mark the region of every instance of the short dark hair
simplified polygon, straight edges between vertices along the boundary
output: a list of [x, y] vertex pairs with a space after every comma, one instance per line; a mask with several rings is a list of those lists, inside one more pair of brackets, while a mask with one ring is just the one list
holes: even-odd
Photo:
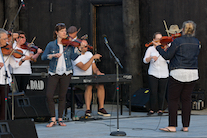
[[159, 32], [156, 32], [153, 34], [153, 38], [154, 40], [157, 34], [159, 34], [163, 35]]
[[21, 34], [25, 35], [26, 38], [26, 33], [24, 31], [20, 30], [16, 32], [20, 35]]

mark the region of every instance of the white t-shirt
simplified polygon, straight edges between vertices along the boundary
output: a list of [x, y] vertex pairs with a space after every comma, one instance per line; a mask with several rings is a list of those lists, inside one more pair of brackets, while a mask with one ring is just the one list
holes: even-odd
[[[14, 60], [14, 58], [7, 56], [3, 56], [6, 66], [4, 67], [4, 65], [0, 70], [0, 83], [1, 85], [5, 84], [5, 68], [6, 67], [7, 72], [9, 79], [8, 78], [6, 84], [7, 84], [12, 81], [12, 78], [10, 74], [9, 67], [8, 69], [9, 63], [12, 67], [13, 68], [19, 67], [19, 63]], [[0, 62], [4, 63], [3, 62], [2, 57], [0, 53]], [[1, 50], [0, 52], [1, 54]]]
[[[92, 73], [92, 65], [85, 71], [76, 66], [76, 64], [80, 63], [78, 62], [83, 62], [81, 63], [85, 64], [90, 60], [93, 55], [91, 52], [87, 51], [85, 54], [81, 54], [77, 59], [73, 61], [74, 60], [70, 60], [72, 61], [73, 69], [73, 75], [80, 76], [92, 75], [93, 71]], [[93, 62], [94, 64], [94, 61]]]
[[[32, 74], [31, 64], [30, 60], [25, 60], [22, 64], [22, 65], [17, 68], [13, 68], [12, 73], [15, 74]], [[29, 56], [31, 52], [32, 54], [34, 53], [29, 51], [29, 50], [18, 48], [20, 47], [15, 47], [16, 45], [16, 41], [13, 45], [13, 46], [14, 49], [18, 49], [22, 51], [23, 53], [24, 54], [28, 56]], [[16, 62], [19, 62], [22, 58], [23, 60], [24, 56], [20, 58], [17, 58], [13, 57]]]

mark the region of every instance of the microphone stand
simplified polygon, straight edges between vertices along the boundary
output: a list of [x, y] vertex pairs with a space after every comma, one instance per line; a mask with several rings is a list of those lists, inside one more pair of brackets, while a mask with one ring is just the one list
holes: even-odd
[[[12, 42], [12, 47], [13, 45], [13, 35], [12, 35], [14, 31], [14, 22], [16, 19], [20, 11], [24, 4], [22, 1], [17, 12], [11, 24], [11, 27], [10, 26], [9, 31], [11, 28], [12, 31], [11, 30]], [[12, 90], [12, 120], [14, 120], [14, 93]]]
[[117, 58], [112, 50], [108, 44], [108, 41], [105, 41], [105, 43], [110, 52], [113, 56], [115, 60], [116, 68], [116, 84], [117, 98], [117, 131], [114, 131], [109, 134], [112, 136], [126, 136], [126, 133], [123, 131], [119, 131], [119, 65], [122, 69], [123, 67], [120, 62], [118, 58]]

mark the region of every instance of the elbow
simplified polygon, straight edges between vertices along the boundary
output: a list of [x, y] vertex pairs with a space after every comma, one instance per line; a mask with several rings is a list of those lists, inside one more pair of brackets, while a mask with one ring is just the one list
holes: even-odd
[[82, 69], [83, 71], [87, 71], [87, 69]]

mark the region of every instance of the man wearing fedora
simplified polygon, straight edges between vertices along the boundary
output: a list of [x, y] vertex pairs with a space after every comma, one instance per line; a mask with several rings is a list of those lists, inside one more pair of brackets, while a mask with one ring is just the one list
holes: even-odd
[[[80, 27], [77, 31], [77, 28], [74, 26], [70, 26], [67, 31], [69, 36], [72, 38], [72, 41], [76, 40], [77, 39], [78, 39], [77, 35], [80, 30]], [[77, 109], [82, 109], [83, 107], [83, 94], [81, 93], [75, 93], [75, 100], [77, 107]], [[67, 100], [66, 106], [67, 108], [71, 107], [71, 93], [67, 92], [66, 98]], [[82, 89], [80, 86], [80, 89], [77, 85], [76, 87], [75, 85], [74, 90], [84, 90], [86, 89]], [[75, 51], [79, 49], [77, 48], [75, 48]]]

